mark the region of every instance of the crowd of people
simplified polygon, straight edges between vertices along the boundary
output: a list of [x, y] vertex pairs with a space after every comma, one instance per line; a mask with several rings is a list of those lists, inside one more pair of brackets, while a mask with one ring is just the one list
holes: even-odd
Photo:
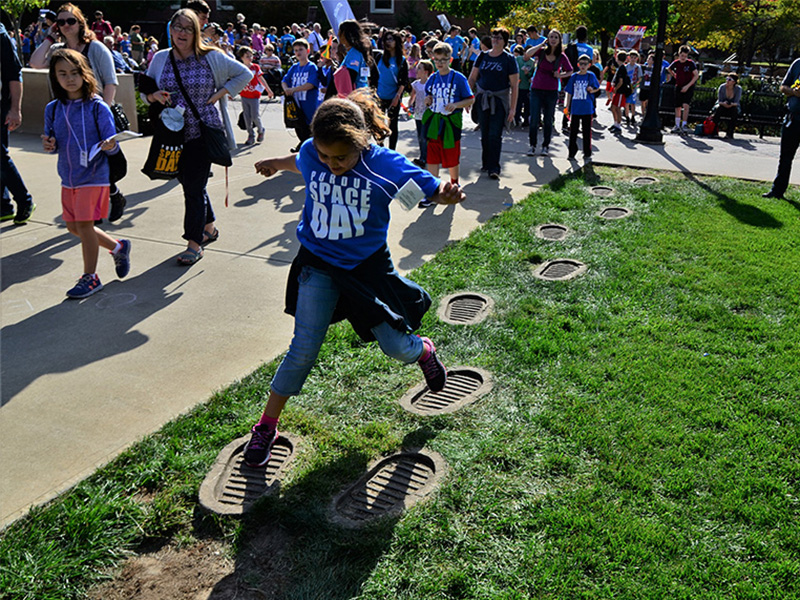
[[[372, 30], [352, 19], [323, 34], [319, 24], [285, 26], [279, 38], [277, 28], [247, 25], [244, 14], [224, 27], [210, 20], [210, 8], [204, 0], [191, 0], [168, 21], [166, 49], [134, 24], [126, 34], [96, 13], [91, 24], [71, 2], [43, 14], [24, 34], [23, 55], [32, 68], [47, 69], [54, 98], [45, 109], [42, 149], [57, 154], [63, 218], [70, 233], [80, 238], [84, 272], [66, 296], [83, 299], [103, 288], [97, 273], [99, 248], [109, 250], [119, 279], [130, 272], [131, 240], [114, 238], [100, 228], [102, 221], [120, 219], [126, 201], [116, 185], [122, 152], [114, 136], [119, 129], [114, 112], [118, 73], [136, 72], [142, 99], [158, 114], [171, 107], [182, 123], [182, 145], [176, 173], [184, 194], [183, 239], [188, 243], [176, 261], [186, 267], [202, 259], [205, 247], [221, 236], [207, 188], [212, 161], [210, 141], [217, 134], [230, 151], [237, 146], [227, 108], [228, 99], [240, 96], [247, 145], [263, 142], [266, 129], [260, 118], [261, 97], [281, 95], [297, 111], [293, 120], [299, 142], [289, 155], [259, 161], [254, 168], [266, 178], [281, 170], [299, 173], [306, 183], [306, 199], [296, 234], [302, 246], [290, 270], [286, 310], [296, 318], [291, 347], [274, 377], [268, 402], [245, 450], [245, 461], [255, 467], [266, 463], [277, 434], [278, 419], [289, 397], [299, 394], [331, 322], [347, 317], [363, 340], [377, 340], [384, 353], [404, 363], [418, 362], [432, 391], [443, 389], [447, 375], [430, 339], [413, 335], [431, 301], [425, 290], [396, 273], [386, 244], [390, 201], [397, 200], [407, 207], [459, 203], [466, 197], [460, 187], [461, 139], [467, 113], [480, 131], [482, 171], [491, 179], [500, 178], [503, 132], [512, 126], [528, 128], [531, 155], [550, 155], [556, 107], [563, 104], [569, 160], [577, 158], [579, 136], [585, 161], [592, 158], [592, 126], [604, 93], [614, 121], [609, 130], [619, 136], [653, 100], [654, 54], [620, 50], [603, 66], [584, 26], [577, 29], [574, 42], [564, 47], [562, 32], [531, 27], [512, 32], [498, 26], [482, 37], [472, 28], [463, 37], [459, 26], [415, 35], [409, 28]], [[21, 124], [21, 68], [10, 37], [0, 24], [2, 58], [3, 190], [2, 219], [24, 225], [36, 207], [8, 153], [8, 132]], [[662, 80], [675, 79], [675, 133], [684, 133], [699, 72], [687, 46], [681, 46], [674, 61], [660, 66]], [[713, 120], [728, 120], [728, 137], [734, 136], [742, 90], [734, 73], [719, 88]], [[767, 197], [783, 197], [798, 140], [798, 117], [784, 125], [779, 175]], [[415, 124], [420, 155], [412, 161], [396, 152], [399, 117], [405, 111]], [[790, 97], [790, 117], [800, 112], [800, 60], [794, 62], [780, 91]], [[448, 169], [449, 180], [439, 180], [440, 168]]]

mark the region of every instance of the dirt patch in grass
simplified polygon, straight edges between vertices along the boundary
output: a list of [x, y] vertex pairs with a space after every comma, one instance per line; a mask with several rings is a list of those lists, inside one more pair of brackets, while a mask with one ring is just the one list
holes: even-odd
[[168, 546], [154, 553], [142, 554], [126, 561], [114, 579], [93, 589], [89, 595], [90, 600], [165, 600], [259, 600], [280, 598], [287, 579], [284, 574], [289, 572], [290, 564], [286, 556], [289, 545], [289, 538], [283, 531], [265, 527], [258, 532], [235, 560], [230, 558], [223, 543], [216, 541], [201, 541], [194, 545], [182, 548]]

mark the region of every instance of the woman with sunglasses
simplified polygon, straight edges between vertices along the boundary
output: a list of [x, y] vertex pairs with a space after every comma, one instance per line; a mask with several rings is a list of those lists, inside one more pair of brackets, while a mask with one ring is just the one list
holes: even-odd
[[56, 21], [49, 31], [43, 42], [33, 53], [30, 60], [31, 67], [41, 69], [49, 68], [50, 58], [53, 52], [60, 48], [68, 48], [82, 53], [87, 59], [92, 69], [100, 91], [104, 101], [110, 106], [114, 103], [118, 81], [116, 75], [112, 54], [102, 42], [97, 40], [80, 9], [71, 3], [63, 4], [58, 10]]
[[712, 119], [717, 126], [722, 118], [729, 120], [726, 138], [733, 139], [738, 120], [742, 93], [742, 88], [738, 83], [738, 74], [729, 72], [724, 83], [718, 87], [718, 100], [713, 112]]
[[[149, 104], [156, 102], [166, 105], [182, 106], [185, 110], [185, 142], [179, 165], [179, 180], [184, 191], [185, 206], [183, 239], [188, 243], [187, 249], [177, 257], [178, 263], [185, 266], [192, 265], [203, 257], [203, 247], [217, 239], [220, 233], [215, 225], [215, 217], [206, 188], [211, 164], [196, 113], [206, 126], [224, 130], [231, 150], [237, 147], [227, 109], [227, 95], [235, 96], [245, 88], [252, 78], [250, 69], [204, 41], [196, 14], [191, 9], [181, 9], [174, 14], [169, 24], [173, 48], [159, 51], [155, 54], [146, 74], [157, 91], [145, 94], [146, 86], [140, 85], [142, 98]], [[216, 105], [220, 103], [221, 114]], [[187, 99], [180, 87], [186, 91]]]

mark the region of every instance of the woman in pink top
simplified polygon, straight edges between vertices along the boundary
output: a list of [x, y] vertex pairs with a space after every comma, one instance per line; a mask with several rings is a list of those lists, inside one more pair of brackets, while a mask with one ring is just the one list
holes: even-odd
[[544, 156], [548, 155], [552, 132], [555, 108], [558, 97], [559, 79], [569, 79], [573, 71], [572, 65], [562, 50], [561, 32], [552, 28], [544, 42], [528, 49], [525, 55], [526, 60], [534, 57], [538, 59], [537, 68], [530, 87], [530, 120], [529, 135], [530, 145], [529, 156], [535, 155], [540, 117], [543, 116], [543, 141], [541, 152]]

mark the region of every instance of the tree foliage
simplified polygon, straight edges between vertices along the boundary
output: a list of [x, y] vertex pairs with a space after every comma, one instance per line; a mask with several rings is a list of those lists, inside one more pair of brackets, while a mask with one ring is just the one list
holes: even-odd
[[530, 0], [427, 0], [428, 7], [433, 11], [460, 18], [469, 17], [473, 18], [477, 25], [492, 26], [513, 11], [530, 4]]
[[29, 11], [36, 11], [47, 6], [50, 0], [3, 0], [2, 9], [10, 17], [16, 40], [16, 49], [21, 62], [24, 64], [22, 53], [22, 44], [20, 27], [23, 14]]

